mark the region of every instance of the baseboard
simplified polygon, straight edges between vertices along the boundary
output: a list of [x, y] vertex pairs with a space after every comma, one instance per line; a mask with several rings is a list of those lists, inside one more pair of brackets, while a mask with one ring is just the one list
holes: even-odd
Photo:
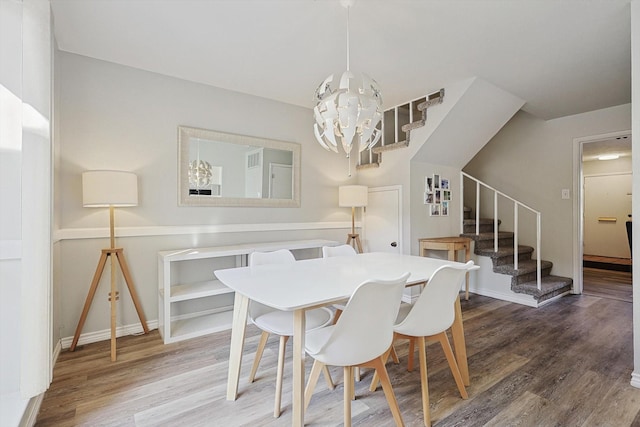
[[60, 354], [62, 349], [62, 343], [59, 339], [56, 345], [52, 354], [51, 361], [51, 365], [52, 372], [55, 365]]
[[493, 290], [477, 288], [473, 286], [470, 286], [470, 292], [475, 294], [489, 297], [501, 300], [519, 304], [535, 308], [539, 307], [539, 305], [535, 299], [532, 296], [524, 294], [506, 293], [500, 292]]
[[[77, 345], [83, 345], [101, 341], [109, 340], [111, 337], [111, 329], [105, 329], [99, 331], [91, 332], [80, 335]], [[116, 327], [116, 336], [118, 337], [130, 335], [141, 334], [144, 332], [140, 323], [138, 323]], [[73, 340], [73, 336], [61, 338], [61, 349], [69, 349]], [[146, 322], [149, 330], [158, 329], [158, 321], [156, 320]]]
[[631, 380], [630, 385], [636, 388], [640, 388], [640, 373], [634, 372], [633, 372], [631, 376]]
[[38, 413], [44, 398], [44, 392], [30, 399], [25, 409], [25, 411], [18, 427], [31, 427], [35, 425], [37, 418]]

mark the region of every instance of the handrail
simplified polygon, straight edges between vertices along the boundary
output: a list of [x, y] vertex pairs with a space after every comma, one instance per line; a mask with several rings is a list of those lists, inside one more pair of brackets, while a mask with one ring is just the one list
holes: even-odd
[[[476, 229], [475, 234], [479, 236], [480, 218], [480, 192], [481, 186], [486, 188], [494, 193], [494, 204], [493, 208], [494, 212], [494, 251], [498, 252], [498, 196], [501, 196], [513, 202], [514, 206], [514, 239], [514, 269], [518, 270], [518, 259], [519, 255], [518, 250], [519, 237], [518, 226], [518, 211], [520, 207], [527, 209], [536, 215], [536, 264], [537, 286], [538, 290], [541, 290], [541, 258], [540, 253], [541, 231], [541, 213], [525, 204], [502, 192], [474, 177], [462, 171], [461, 172], [460, 186], [461, 188], [461, 198], [464, 198], [464, 177], [468, 178], [476, 183]], [[464, 219], [462, 216], [461, 225], [461, 232], [464, 233]]]

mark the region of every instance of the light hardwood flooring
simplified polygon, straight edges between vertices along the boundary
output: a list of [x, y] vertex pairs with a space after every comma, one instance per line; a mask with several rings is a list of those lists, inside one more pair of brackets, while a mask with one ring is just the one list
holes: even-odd
[[[429, 345], [427, 351], [432, 422], [434, 426], [640, 426], [640, 390], [629, 385], [633, 364], [632, 341], [632, 303], [590, 296], [566, 296], [549, 305], [535, 309], [471, 294], [471, 300], [462, 302], [471, 378], [468, 400], [461, 400], [439, 344]], [[118, 341], [118, 361], [110, 362], [108, 341], [87, 345], [73, 353], [63, 352], [56, 363], [53, 382], [42, 403], [36, 426], [288, 426], [291, 421], [291, 352], [289, 344], [283, 399], [283, 412], [279, 420], [272, 417], [278, 339], [269, 340], [255, 383], [247, 384], [247, 377], [259, 336], [256, 328], [249, 326], [238, 401], [225, 401], [227, 368], [230, 334], [225, 332], [164, 346], [156, 330], [145, 336], [122, 337]], [[419, 372], [406, 372], [407, 345], [399, 345], [400, 365], [388, 364], [389, 372], [406, 426], [422, 426]], [[362, 381], [356, 384], [357, 399], [352, 403], [354, 426], [392, 426], [393, 422], [382, 391], [368, 392], [371, 371], [364, 371]], [[306, 426], [336, 426], [342, 424], [342, 385], [330, 392], [321, 380], [306, 415]], [[342, 382], [341, 369], [332, 368], [333, 381]]]

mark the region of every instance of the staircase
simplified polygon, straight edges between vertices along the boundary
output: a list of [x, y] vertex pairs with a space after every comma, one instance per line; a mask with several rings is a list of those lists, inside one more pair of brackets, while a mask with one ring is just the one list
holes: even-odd
[[418, 98], [409, 102], [389, 109], [384, 111], [382, 119], [378, 126], [382, 131], [382, 137], [373, 147], [360, 153], [357, 166], [357, 170], [379, 167], [382, 161], [382, 153], [392, 150], [409, 147], [411, 131], [424, 126], [427, 120], [427, 109], [432, 106], [443, 102], [445, 89], [441, 89], [424, 97]]
[[[468, 207], [463, 209], [462, 230], [461, 236], [474, 240], [474, 253], [479, 256], [489, 258], [490, 264], [485, 262], [485, 269], [491, 267], [494, 275], [486, 274], [480, 279], [476, 293], [522, 303], [529, 306], [538, 307], [570, 292], [574, 281], [570, 278], [551, 275], [553, 262], [533, 258], [534, 251], [539, 258], [541, 245], [541, 213], [464, 172], [461, 172], [461, 193], [464, 194], [465, 179], [474, 182], [476, 214], [474, 220]], [[521, 209], [535, 216], [536, 248], [519, 244], [519, 227], [532, 226], [519, 218]], [[499, 230], [501, 222], [498, 218], [499, 202], [507, 203], [507, 211], [513, 208], [513, 232]], [[481, 202], [493, 205], [493, 219], [480, 218]], [[509, 289], [504, 289], [504, 280], [499, 279], [505, 275], [510, 277]], [[513, 297], [514, 294], [523, 294], [530, 297], [522, 298]], [[482, 258], [478, 258], [478, 264], [483, 264]]]
[[518, 269], [514, 265], [514, 232], [498, 231], [498, 250], [494, 252], [494, 219], [480, 219], [479, 227], [480, 233], [476, 235], [476, 219], [464, 219], [462, 236], [474, 239], [474, 253], [479, 256], [487, 257], [491, 260], [493, 267], [493, 272], [500, 274], [511, 276], [511, 291], [532, 296], [539, 307], [544, 302], [571, 292], [573, 282], [571, 278], [556, 276], [550, 274], [553, 266], [553, 262], [541, 260], [541, 286], [538, 290], [537, 279], [537, 260], [531, 258], [535, 248], [530, 246], [518, 245]]

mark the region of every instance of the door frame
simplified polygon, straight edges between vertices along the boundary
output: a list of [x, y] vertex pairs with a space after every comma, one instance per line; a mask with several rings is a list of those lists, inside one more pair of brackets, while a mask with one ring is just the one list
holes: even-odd
[[[403, 237], [403, 205], [402, 185], [390, 185], [392, 186], [370, 187], [368, 189], [368, 193], [376, 192], [391, 191], [397, 191], [398, 197], [398, 246], [400, 249], [400, 254], [404, 254]], [[363, 217], [362, 226], [364, 238], [367, 238], [366, 222]], [[364, 214], [366, 217], [366, 206], [364, 209]]]
[[573, 267], [573, 277], [574, 285], [572, 291], [573, 294], [582, 294], [583, 290], [583, 267], [584, 245], [584, 178], [582, 156], [583, 144], [628, 135], [632, 135], [631, 129], [609, 133], [577, 138], [573, 138], [573, 192], [574, 196], [573, 213], [574, 222], [573, 233], [573, 240], [574, 244], [573, 251], [574, 256]]

